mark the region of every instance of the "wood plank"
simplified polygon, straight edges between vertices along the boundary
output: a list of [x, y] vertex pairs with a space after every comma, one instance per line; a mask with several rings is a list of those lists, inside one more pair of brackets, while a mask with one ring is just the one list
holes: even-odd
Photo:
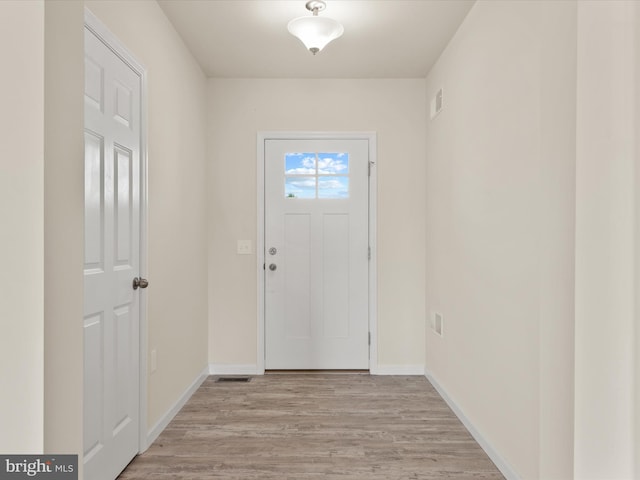
[[425, 378], [416, 376], [373, 376], [358, 374], [291, 374], [255, 376], [250, 383], [215, 383], [216, 377], [209, 377], [150, 448], [132, 462], [119, 478], [123, 480], [161, 478], [186, 479], [254, 479], [279, 480], [334, 479], [347, 480], [442, 479], [504, 479], [501, 474]]

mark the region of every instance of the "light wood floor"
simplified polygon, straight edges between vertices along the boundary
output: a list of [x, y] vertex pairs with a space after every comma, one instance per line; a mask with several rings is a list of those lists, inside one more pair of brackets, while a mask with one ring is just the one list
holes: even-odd
[[215, 377], [209, 377], [151, 447], [142, 455], [138, 456], [120, 476], [120, 480], [143, 479], [227, 479], [296, 480], [319, 479], [337, 480], [474, 479], [504, 479], [501, 474], [424, 377], [317, 374], [313, 375], [284, 374], [253, 377], [250, 383], [215, 383]]

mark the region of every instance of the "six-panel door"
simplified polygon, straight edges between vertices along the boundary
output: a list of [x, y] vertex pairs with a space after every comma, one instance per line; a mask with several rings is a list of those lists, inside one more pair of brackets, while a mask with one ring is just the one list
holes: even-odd
[[88, 480], [113, 480], [138, 452], [139, 416], [139, 293], [132, 290], [132, 281], [139, 273], [140, 237], [140, 159], [141, 81], [137, 74], [87, 28], [85, 28], [85, 242], [84, 265], [84, 477]]

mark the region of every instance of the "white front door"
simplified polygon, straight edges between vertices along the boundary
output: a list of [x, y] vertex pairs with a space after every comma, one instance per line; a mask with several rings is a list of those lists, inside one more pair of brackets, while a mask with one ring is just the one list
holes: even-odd
[[368, 314], [368, 193], [369, 145], [367, 139], [318, 139], [304, 140], [266, 139], [265, 147], [265, 369], [369, 369]]
[[140, 243], [140, 196], [141, 77], [85, 26], [85, 233], [84, 268], [84, 478], [88, 480], [113, 480], [138, 452], [139, 422], [139, 290], [133, 291], [132, 280], [139, 275]]

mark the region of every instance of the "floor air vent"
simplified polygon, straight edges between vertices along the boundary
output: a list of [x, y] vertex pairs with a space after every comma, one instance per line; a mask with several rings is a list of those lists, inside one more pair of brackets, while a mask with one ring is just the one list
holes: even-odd
[[237, 376], [230, 376], [226, 377], [220, 377], [216, 379], [216, 383], [247, 383], [251, 381], [251, 377]]

